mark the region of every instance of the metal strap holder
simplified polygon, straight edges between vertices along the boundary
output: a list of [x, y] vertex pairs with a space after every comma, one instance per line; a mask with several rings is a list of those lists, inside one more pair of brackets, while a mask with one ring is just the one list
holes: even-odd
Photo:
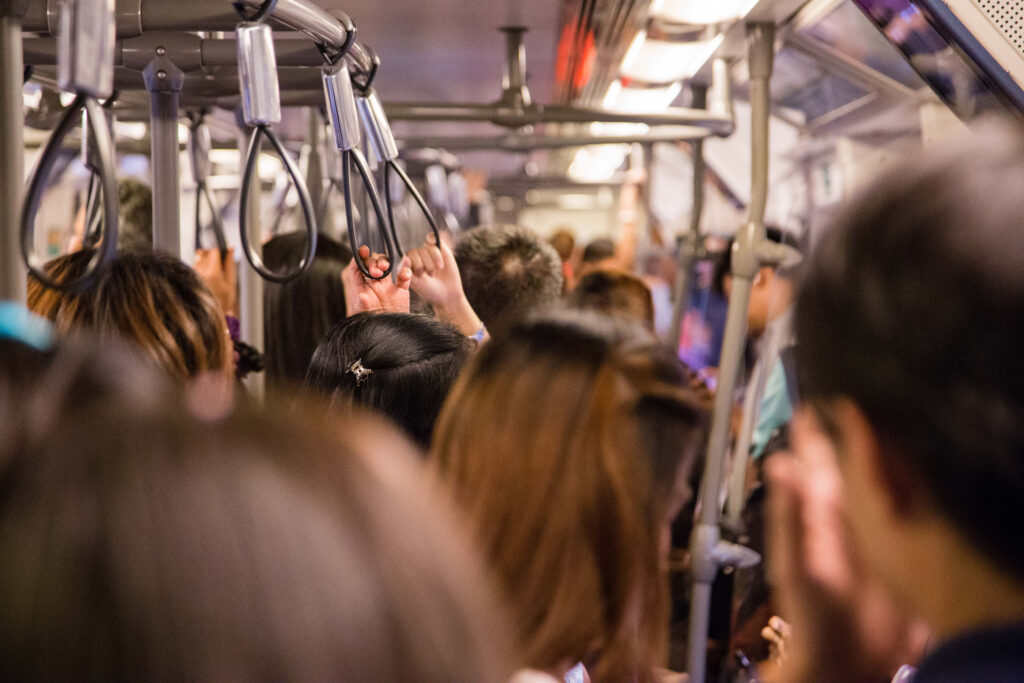
[[[100, 277], [116, 254], [118, 231], [118, 195], [115, 173], [115, 159], [109, 123], [106, 114], [97, 99], [111, 96], [113, 86], [113, 64], [115, 33], [114, 0], [67, 0], [60, 5], [58, 49], [58, 81], [62, 89], [77, 95], [49, 140], [32, 173], [20, 218], [20, 233], [22, 257], [30, 273], [45, 286], [54, 289], [79, 291], [88, 287]], [[102, 198], [102, 232], [89, 238], [100, 244], [83, 274], [66, 282], [58, 283], [46, 274], [43, 263], [34, 252], [34, 227], [36, 215], [51, 171], [60, 153], [63, 140], [76, 124], [83, 111], [89, 123], [83, 137], [90, 140], [86, 160], [98, 179]]]
[[[269, 126], [281, 120], [280, 99], [272, 32], [267, 24], [242, 22], [236, 29], [237, 38], [239, 78], [242, 92], [242, 109], [244, 122], [253, 129], [249, 142], [241, 188], [240, 207], [240, 241], [243, 252], [255, 271], [266, 280], [278, 283], [288, 282], [300, 276], [311, 264], [315, 256], [318, 232], [315, 210], [307, 188], [297, 165], [280, 140]], [[297, 267], [285, 273], [274, 273], [266, 267], [259, 253], [252, 247], [248, 233], [250, 204], [249, 195], [254, 175], [257, 175], [261, 135], [271, 142], [293, 181], [303, 210], [307, 231], [307, 250]]]
[[398, 148], [390, 125], [385, 114], [381, 101], [374, 90], [368, 89], [358, 97], [357, 102], [360, 117], [375, 155], [380, 162], [384, 164], [384, 194], [386, 198], [389, 230], [399, 259], [404, 253], [397, 234], [392, 203], [391, 180], [392, 172], [398, 176], [420, 209], [434, 234], [436, 244], [441, 245], [440, 233], [432, 213], [410, 178], [397, 162], [398, 158]]
[[[342, 59], [336, 63], [325, 65], [322, 69], [322, 75], [326, 109], [336, 148], [341, 151], [342, 185], [345, 203], [347, 228], [350, 244], [356, 263], [364, 276], [371, 279], [382, 279], [391, 274], [400, 255], [394, 233], [393, 223], [385, 216], [378, 193], [366, 160], [359, 148], [362, 138], [359, 112], [346, 60]], [[387, 270], [379, 277], [375, 278], [358, 255], [360, 244], [356, 234], [351, 182], [351, 167], [353, 163], [360, 175], [378, 221], [378, 229], [383, 239], [389, 262]], [[390, 215], [390, 203], [388, 209]]]
[[217, 247], [220, 251], [222, 261], [226, 258], [228, 250], [221, 210], [208, 184], [208, 178], [212, 170], [212, 165], [209, 159], [212, 143], [209, 129], [205, 122], [205, 114], [201, 112], [192, 118], [190, 127], [189, 150], [192, 171], [196, 186], [195, 211], [195, 249], [202, 249], [201, 237], [203, 229], [201, 217], [202, 202], [205, 201], [210, 211], [210, 225]]

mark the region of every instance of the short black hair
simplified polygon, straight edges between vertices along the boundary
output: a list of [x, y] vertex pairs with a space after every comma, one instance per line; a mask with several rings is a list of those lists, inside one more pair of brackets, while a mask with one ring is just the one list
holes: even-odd
[[1024, 404], [1024, 252], [1024, 138], [1016, 131], [999, 129], [917, 156], [884, 175], [839, 215], [806, 269], [796, 304], [797, 365], [802, 396], [817, 406], [828, 424], [827, 400], [845, 395], [861, 408], [884, 444], [883, 460], [921, 484], [921, 492], [982, 552], [1019, 577], [1024, 577]]
[[[332, 327], [346, 317], [345, 301], [341, 273], [353, 256], [347, 246], [321, 233], [318, 237], [315, 259], [308, 269], [296, 279], [284, 284], [266, 283], [264, 290], [265, 342], [265, 365], [268, 382], [275, 386], [301, 385], [316, 346]], [[263, 257], [270, 270], [280, 271], [294, 266], [305, 255], [307, 235], [303, 232], [290, 232], [275, 236], [263, 246]]]
[[[719, 253], [715, 259], [712, 286], [717, 294], [725, 297], [724, 286], [724, 280], [726, 276], [731, 274], [731, 262], [732, 250], [735, 239], [734, 237], [729, 239], [724, 251]], [[766, 229], [766, 239], [779, 244], [784, 244], [800, 250], [800, 242], [794, 235], [777, 227], [769, 225]], [[782, 276], [795, 280], [796, 272], [795, 268], [777, 270]]]
[[543, 304], [554, 303], [562, 293], [563, 279], [561, 262], [556, 251], [531, 230], [521, 226], [503, 225], [479, 227], [465, 233], [457, 243], [454, 252], [467, 298], [474, 310], [488, 328], [495, 329], [507, 322], [513, 322], [533, 307]]
[[582, 256], [582, 262], [591, 264], [600, 262], [614, 257], [615, 253], [615, 245], [612, 240], [605, 238], [599, 238], [588, 243], [584, 249]]
[[[452, 326], [427, 316], [405, 313], [372, 312], [357, 314], [334, 326], [315, 350], [306, 375], [306, 388], [330, 398], [333, 404], [343, 405], [354, 403], [378, 411], [399, 425], [423, 448], [429, 447], [434, 424], [447, 395], [473, 347], [473, 343]], [[357, 371], [352, 365], [358, 362], [361, 370]]]

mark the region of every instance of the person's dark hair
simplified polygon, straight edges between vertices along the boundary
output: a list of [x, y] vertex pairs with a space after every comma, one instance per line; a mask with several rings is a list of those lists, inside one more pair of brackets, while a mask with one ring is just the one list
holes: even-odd
[[[31, 276], [28, 283], [28, 305], [33, 312], [52, 321], [58, 333], [64, 334], [78, 330], [88, 330], [102, 338], [120, 338], [137, 345], [151, 360], [175, 377], [185, 379], [207, 372], [230, 374], [233, 368], [233, 354], [225, 317], [213, 295], [199, 276], [174, 256], [150, 251], [127, 251], [118, 253], [97, 283], [78, 293], [48, 289]], [[93, 255], [93, 249], [84, 249], [47, 262], [45, 268], [49, 276], [59, 282], [81, 277]]]
[[[290, 411], [240, 412], [221, 417], [208, 416], [193, 399], [184, 402], [164, 376], [124, 355], [64, 340], [20, 402], [18, 438], [0, 443], [0, 678], [7, 680], [249, 680], [506, 681], [513, 657], [503, 615], [486, 584], [482, 567], [461, 536], [442, 498], [429, 489], [406, 444], [374, 420], [350, 418], [342, 427], [304, 407], [301, 421]], [[0, 368], [0, 403], [8, 396], [5, 365]]]
[[[297, 279], [285, 284], [266, 283], [264, 290], [265, 341], [265, 367], [269, 384], [278, 386], [301, 385], [316, 346], [333, 326], [345, 318], [346, 312], [341, 273], [352, 257], [348, 247], [321, 233], [318, 237], [316, 256], [311, 266]], [[272, 271], [279, 271], [291, 267], [304, 256], [307, 236], [300, 231], [276, 235], [263, 246], [263, 260]]]
[[687, 495], [680, 490], [697, 458], [703, 434], [704, 413], [688, 386], [690, 377], [675, 355], [638, 324], [581, 311], [556, 311], [531, 314], [483, 347], [456, 384], [440, 417], [430, 457], [442, 482], [450, 487], [506, 591], [524, 654], [523, 665], [551, 672], [568, 662], [585, 661], [594, 681], [655, 681], [654, 667], [661, 662], [668, 620], [664, 547], [667, 525]]
[[[715, 292], [721, 296], [725, 296], [724, 285], [724, 280], [726, 276], [731, 274], [732, 249], [735, 239], [730, 238], [724, 250], [715, 258], [712, 286]], [[783, 244], [801, 250], [800, 241], [792, 234], [777, 227], [769, 225], [766, 229], [766, 238], [774, 243]], [[797, 266], [788, 268], [776, 268], [776, 273], [791, 280], [797, 279], [798, 275]]]
[[615, 243], [610, 239], [604, 238], [600, 238], [592, 241], [585, 246], [582, 256], [582, 263], [594, 264], [613, 258], [615, 254]]
[[644, 323], [649, 329], [653, 329], [654, 321], [654, 307], [650, 290], [641, 279], [627, 272], [613, 269], [599, 269], [591, 271], [582, 277], [571, 292], [566, 297], [566, 303], [569, 307], [584, 310], [592, 310], [608, 315], [624, 316]]
[[306, 389], [330, 398], [333, 404], [343, 406], [353, 404], [368, 407], [388, 417], [401, 427], [423, 448], [429, 447], [434, 424], [443, 402], [473, 347], [473, 343], [452, 326], [429, 317], [415, 314], [378, 312], [356, 314], [333, 327], [315, 350], [306, 375]]
[[134, 250], [149, 251], [153, 250], [152, 218], [153, 212], [152, 191], [147, 184], [132, 178], [126, 178], [118, 181], [119, 211], [118, 248], [124, 250]]
[[535, 306], [556, 302], [562, 292], [563, 280], [561, 261], [553, 248], [542, 241], [533, 231], [521, 226], [506, 225], [478, 227], [463, 234], [456, 245], [454, 252], [467, 298], [474, 310], [488, 328], [497, 329], [502, 323], [514, 321]]
[[1024, 575], [1024, 515], [1019, 514], [1024, 496], [1024, 313], [1024, 192], [1024, 141], [1017, 130], [1001, 129], [921, 154], [891, 170], [865, 191], [838, 216], [810, 263], [797, 298], [795, 329], [799, 343], [796, 354], [802, 397], [816, 404], [828, 428], [828, 399], [845, 396], [859, 406], [880, 436], [885, 466], [900, 474], [947, 516], [979, 550], [1019, 577]]

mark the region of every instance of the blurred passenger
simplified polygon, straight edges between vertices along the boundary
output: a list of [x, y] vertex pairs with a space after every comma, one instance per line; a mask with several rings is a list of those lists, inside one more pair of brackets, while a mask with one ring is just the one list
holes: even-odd
[[454, 253], [466, 295], [472, 308], [488, 328], [492, 330], [504, 323], [510, 324], [521, 317], [530, 309], [540, 305], [554, 303], [561, 294], [563, 283], [560, 260], [553, 248], [543, 242], [533, 231], [521, 226], [506, 225], [475, 228], [462, 235], [455, 248]]
[[[751, 442], [751, 456], [759, 459], [773, 433], [792, 418], [796, 391], [796, 379], [792, 351], [795, 341], [792, 328], [795, 296], [796, 269], [791, 267], [762, 266], [752, 282], [747, 317], [747, 334], [757, 341], [757, 360], [746, 390], [762, 394], [757, 408]], [[715, 287], [728, 299], [732, 289], [732, 241], [731, 239], [716, 270]], [[774, 227], [767, 227], [766, 236], [770, 241], [795, 247], [797, 239]]]
[[562, 263], [563, 285], [563, 293], [571, 290], [574, 285], [574, 275], [576, 255], [575, 244], [575, 238], [570, 228], [559, 228], [549, 237], [548, 242], [556, 251]]
[[596, 311], [606, 315], [621, 316], [643, 323], [648, 329], [653, 331], [654, 319], [654, 309], [651, 293], [643, 280], [623, 271], [602, 269], [591, 271], [580, 279], [576, 286], [566, 297], [566, 303], [571, 308]]
[[[499, 681], [507, 679], [512, 656], [502, 614], [483, 578], [482, 565], [456, 530], [442, 500], [426, 489], [406, 446], [389, 431], [368, 420], [349, 420], [343, 429], [327, 429], [314, 413], [304, 421], [273, 411], [210, 417], [189, 400], [181, 403], [166, 378], [120, 354], [89, 351], [70, 339], [27, 391], [13, 397], [22, 408], [19, 437], [0, 442], [0, 558], [0, 676], [5, 680], [36, 680]], [[5, 365], [0, 368], [0, 405], [11, 404], [13, 390]]]
[[[118, 245], [119, 250], [134, 251], [151, 251], [153, 247], [152, 220], [152, 191], [148, 185], [134, 178], [125, 178], [117, 181], [119, 206]], [[87, 208], [83, 202], [74, 222], [70, 244], [70, 251], [76, 251], [82, 249], [88, 219]]]
[[839, 214], [810, 263], [796, 301], [797, 362], [806, 412], [793, 426], [796, 461], [775, 456], [767, 463], [771, 485], [770, 556], [783, 618], [792, 623], [792, 651], [786, 680], [864, 680], [891, 674], [908, 642], [907, 618], [921, 618], [932, 632], [933, 649], [920, 664], [914, 683], [1024, 680], [1024, 359], [1020, 349], [1024, 333], [1024, 143], [1018, 127], [989, 126], [986, 133], [928, 150], [894, 167]]
[[[284, 284], [266, 283], [264, 288], [265, 358], [268, 383], [281, 387], [301, 385], [315, 349], [331, 328], [346, 317], [345, 299], [341, 273], [353, 257], [348, 247], [321, 233], [318, 239], [315, 259], [307, 271], [297, 279]], [[277, 272], [293, 266], [305, 255], [306, 234], [298, 231], [275, 236], [263, 246], [263, 258], [268, 268]]]
[[667, 623], [666, 570], [670, 522], [691, 495], [687, 480], [698, 452], [704, 416], [687, 387], [688, 375], [670, 351], [658, 345], [642, 327], [582, 312], [565, 311], [528, 317], [481, 349], [453, 390], [439, 420], [430, 456], [442, 479], [453, 490], [509, 598], [524, 655], [522, 665], [559, 676], [582, 661], [595, 681], [653, 681], [655, 667], [663, 658]]
[[[124, 252], [117, 255], [99, 281], [79, 293], [47, 289], [35, 278], [29, 277], [28, 304], [32, 311], [53, 322], [58, 333], [63, 334], [78, 330], [88, 330], [104, 339], [123, 339], [139, 347], [150, 360], [174, 377], [183, 380], [207, 373], [229, 376], [233, 370], [233, 351], [225, 317], [210, 291], [196, 273], [173, 256], [152, 252]], [[47, 274], [59, 283], [81, 277], [93, 255], [93, 250], [85, 249], [56, 259], [45, 265]]]
[[332, 404], [341, 407], [364, 406], [390, 418], [424, 449], [429, 448], [435, 421], [443, 403], [473, 346], [470, 340], [450, 325], [421, 315], [386, 312], [364, 312], [345, 319], [330, 330], [315, 350], [306, 375], [306, 387], [316, 393], [329, 397]]
[[582, 253], [582, 262], [579, 275], [582, 276], [595, 269], [618, 266], [615, 256], [615, 244], [611, 239], [605, 238], [598, 238], [587, 244]]

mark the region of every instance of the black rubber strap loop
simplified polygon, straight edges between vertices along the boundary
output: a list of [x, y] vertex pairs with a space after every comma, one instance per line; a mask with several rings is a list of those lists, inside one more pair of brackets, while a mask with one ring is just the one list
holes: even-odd
[[[313, 262], [316, 251], [318, 231], [315, 209], [304, 181], [296, 164], [278, 137], [264, 124], [255, 127], [250, 138], [248, 152], [242, 182], [240, 202], [240, 241], [243, 252], [255, 271], [266, 280], [277, 283], [285, 283], [297, 278], [305, 272]], [[270, 140], [292, 179], [298, 193], [304, 216], [307, 230], [307, 249], [298, 265], [293, 269], [284, 273], [274, 273], [267, 268], [259, 254], [254, 251], [251, 245], [248, 233], [249, 195], [253, 177], [257, 171], [261, 135]]]
[[387, 204], [388, 216], [391, 233], [399, 256], [404, 256], [404, 251], [401, 246], [397, 233], [393, 214], [390, 187], [390, 176], [392, 171], [399, 176], [406, 188], [417, 204], [428, 223], [435, 238], [435, 243], [439, 248], [441, 244], [441, 236], [435, 218], [421, 195], [410, 178], [394, 159], [386, 162], [384, 173], [384, 187]]
[[[20, 218], [20, 236], [22, 257], [31, 275], [46, 287], [63, 291], [82, 291], [100, 278], [116, 254], [118, 235], [118, 195], [110, 132], [104, 112], [94, 98], [79, 94], [65, 113], [43, 151], [31, 176]], [[47, 274], [43, 263], [34, 252], [34, 227], [36, 215], [51, 172], [59, 154], [64, 139], [75, 126], [83, 107], [89, 119], [88, 134], [96, 149], [103, 208], [103, 229], [101, 242], [82, 276], [59, 284]]]
[[338, 49], [330, 48], [320, 43], [316, 43], [316, 47], [321, 54], [327, 64], [334, 66], [336, 64], [348, 54], [356, 40], [357, 29], [354, 23], [346, 13], [336, 10], [330, 11], [331, 16], [337, 19], [346, 33], [346, 38], [344, 44]]
[[84, 248], [94, 248], [99, 242], [102, 235], [102, 222], [103, 212], [102, 195], [97, 173], [91, 171], [86, 196], [86, 217], [82, 243]]
[[[374, 280], [381, 280], [390, 275], [396, 265], [396, 247], [392, 242], [388, 227], [389, 223], [382, 207], [380, 199], [374, 187], [371, 174], [364, 157], [358, 149], [343, 151], [343, 176], [342, 183], [345, 201], [347, 227], [350, 245], [356, 264], [365, 277]], [[360, 244], [356, 235], [352, 199], [350, 163], [354, 163], [362, 179], [377, 218], [379, 232], [383, 238], [389, 261], [388, 268], [378, 277], [373, 276], [359, 255]]]
[[204, 228], [201, 217], [202, 203], [204, 199], [210, 211], [211, 218], [209, 227], [213, 231], [216, 244], [219, 251], [222, 263], [226, 260], [228, 248], [221, 209], [216, 200], [205, 176], [196, 172], [199, 168], [198, 158], [200, 151], [195, 143], [195, 138], [200, 128], [204, 124], [206, 112], [200, 111], [189, 116], [192, 141], [189, 151], [193, 159], [192, 167], [196, 175], [196, 194], [194, 215], [195, 235], [195, 249], [203, 249], [201, 237]]
[[247, 13], [247, 8], [246, 4], [239, 2], [232, 3], [236, 11], [243, 20], [248, 22], [255, 23], [261, 22], [266, 18], [272, 14], [276, 7], [278, 0], [266, 0], [256, 12], [251, 15]]
[[351, 80], [354, 87], [361, 93], [365, 93], [370, 90], [377, 75], [381, 63], [379, 57], [374, 50], [363, 43], [362, 47], [367, 52], [370, 57], [370, 72], [363, 74], [363, 80], [361, 83], [354, 75]]

